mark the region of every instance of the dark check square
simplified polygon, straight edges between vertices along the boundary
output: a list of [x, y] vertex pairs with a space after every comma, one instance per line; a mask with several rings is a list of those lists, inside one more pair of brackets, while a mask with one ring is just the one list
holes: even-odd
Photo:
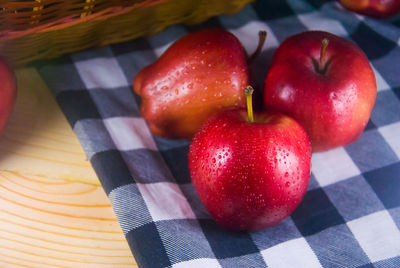
[[366, 181], [363, 176], [359, 175], [337, 183], [325, 187], [324, 190], [333, 204], [346, 221], [350, 221], [384, 209], [383, 205], [372, 188]]
[[331, 202], [323, 190], [319, 188], [307, 192], [302, 201], [296, 210], [292, 213], [292, 218], [296, 225], [299, 230], [303, 236], [309, 236], [331, 227], [345, 223], [344, 219], [338, 212], [334, 205]]
[[259, 252], [259, 250], [250, 236], [248, 232], [233, 232], [228, 230], [224, 228], [219, 225], [213, 220], [200, 219], [199, 221], [203, 231], [215, 255], [218, 259], [235, 257], [243, 255], [251, 254]]
[[365, 131], [373, 129], [376, 129], [376, 125], [370, 120], [372, 119], [370, 119], [367, 124], [364, 130]]
[[390, 90], [383, 90], [385, 91], [378, 92], [375, 104], [371, 114], [371, 121], [378, 127], [390, 124], [396, 122], [400, 121], [400, 100], [396, 96], [394, 92]]
[[175, 181], [170, 171], [159, 152], [151, 150], [145, 149], [134, 149], [136, 150], [122, 151], [120, 152], [128, 167], [132, 175], [137, 183], [144, 183], [167, 182], [175, 182]]
[[253, 5], [255, 11], [256, 11], [259, 18], [266, 21], [277, 19], [281, 19], [281, 18], [295, 15], [295, 13], [287, 2], [288, 1], [274, 0], [270, 0], [268, 1], [256, 1]]
[[400, 206], [400, 163], [396, 163], [365, 173], [364, 176], [375, 192], [386, 208], [388, 209]]
[[400, 87], [397, 87], [392, 89], [393, 91], [400, 100]]
[[385, 56], [389, 54], [397, 45], [397, 44], [390, 40], [386, 38], [382, 35], [376, 32], [365, 23], [361, 22], [355, 31], [351, 35], [351, 37], [366, 54], [369, 60], [377, 59]]
[[299, 231], [291, 218], [289, 217], [283, 221], [279, 224], [270, 228], [258, 231], [250, 232], [250, 234], [254, 242], [260, 250], [263, 250], [272, 247], [276, 245], [287, 241], [293, 239], [301, 237], [301, 235]]
[[218, 18], [217, 17], [213, 17], [204, 22], [200, 24], [194, 25], [187, 25], [186, 28], [188, 31], [189, 32], [194, 32], [199, 31], [204, 29], [215, 28], [222, 28], [221, 24]]
[[85, 61], [90, 60], [96, 58], [111, 58], [114, 56], [109, 46], [105, 46], [107, 47], [92, 48], [94, 49], [85, 50], [77, 52], [71, 54], [71, 58], [75, 63], [81, 61]]
[[149, 267], [160, 268], [169, 267], [171, 264], [163, 244], [158, 230], [155, 223], [152, 222], [133, 230], [126, 234], [126, 237], [131, 248], [135, 256], [135, 259], [139, 267]]
[[168, 166], [173, 176], [178, 183], [182, 184], [191, 182], [190, 178], [190, 174], [188, 166], [188, 158], [189, 146], [178, 147], [174, 148], [160, 152]]
[[376, 69], [391, 88], [395, 88], [400, 87], [400, 81], [398, 73], [394, 70], [400, 70], [400, 50], [398, 45], [397, 48], [391, 51], [385, 56], [381, 58], [374, 60], [372, 60], [372, 63], [375, 68]]
[[134, 94], [131, 87], [117, 87], [119, 88], [107, 89], [91, 89], [89, 92], [93, 100], [97, 107], [101, 107], [98, 112], [102, 115], [102, 118], [106, 118], [122, 116], [138, 117], [140, 116], [139, 107], [137, 104]]
[[101, 116], [96, 106], [91, 97], [89, 92], [86, 90], [75, 90], [71, 91], [62, 91], [58, 94], [56, 96], [57, 101], [66, 116], [68, 121], [73, 128], [75, 124], [78, 120], [87, 119], [101, 119]]
[[321, 8], [324, 4], [331, 2], [333, 2], [333, 0], [308, 0], [307, 2], [313, 6], [313, 7], [317, 9]]
[[358, 242], [349, 229], [345, 224], [343, 224], [322, 231], [316, 234], [306, 237], [307, 242], [315, 253], [323, 267], [356, 267], [367, 263], [370, 261], [368, 257], [360, 246]]
[[117, 150], [110, 150], [108, 151], [100, 152], [94, 155], [91, 159], [91, 163], [93, 167], [96, 171], [97, 176], [98, 176], [107, 195], [114, 189], [120, 186], [130, 184], [135, 182], [131, 175], [129, 170], [121, 155], [121, 153]]
[[146, 38], [138, 38], [136, 39], [124, 42], [117, 43], [110, 46], [112, 51], [115, 56], [118, 56], [128, 54], [137, 51], [139, 52], [145, 50], [150, 50], [151, 48], [150, 44]]
[[359, 139], [353, 143], [345, 147], [346, 152], [348, 153], [355, 164], [356, 164], [360, 171], [365, 172], [379, 168], [388, 165], [392, 164], [398, 161], [398, 158], [382, 136], [377, 130], [370, 130], [363, 133]]
[[46, 82], [49, 88], [53, 90], [55, 94], [57, 94], [63, 91], [76, 90], [82, 90], [85, 86], [81, 79], [80, 75], [75, 67], [74, 63], [69, 56], [62, 56], [62, 57], [46, 62], [38, 62], [36, 65], [37, 69], [41, 76]]

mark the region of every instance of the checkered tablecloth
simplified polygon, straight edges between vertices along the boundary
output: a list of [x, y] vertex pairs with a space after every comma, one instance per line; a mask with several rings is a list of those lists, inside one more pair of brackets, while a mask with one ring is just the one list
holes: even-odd
[[[239, 14], [214, 18], [199, 26], [174, 26], [151, 38], [132, 41], [70, 55], [51, 61], [42, 62], [36, 65], [41, 75], [55, 94], [57, 100], [82, 144], [110, 199], [123, 231], [140, 267], [368, 267], [400, 267], [400, 21], [400, 17], [380, 21], [346, 12], [335, 1], [265, 0], [250, 4]], [[224, 27], [240, 39], [249, 54], [257, 47], [258, 30], [267, 30], [268, 38], [262, 53], [252, 67], [254, 85], [260, 88], [275, 50], [286, 37], [308, 30], [324, 30], [354, 41], [365, 51], [374, 69], [378, 87], [376, 103], [369, 123], [361, 138], [351, 145], [323, 153], [314, 154], [312, 160], [312, 172], [308, 191], [297, 210], [280, 224], [272, 228], [256, 232], [231, 232], [223, 229], [216, 224], [202, 205], [190, 181], [187, 159], [189, 140], [172, 140], [153, 136], [139, 113], [140, 98], [132, 92], [131, 82], [140, 69], [156, 60], [172, 42], [190, 32], [207, 27]]]

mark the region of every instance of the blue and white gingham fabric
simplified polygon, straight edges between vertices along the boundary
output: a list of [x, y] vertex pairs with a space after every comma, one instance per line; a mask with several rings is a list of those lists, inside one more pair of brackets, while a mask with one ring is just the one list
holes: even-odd
[[[248, 5], [239, 14], [214, 18], [199, 26], [174, 26], [155, 36], [65, 56], [53, 61], [37, 64], [39, 72], [53, 91], [61, 107], [79, 138], [110, 199], [139, 267], [400, 267], [400, 31], [400, 16], [380, 21], [350, 13], [342, 8], [335, 1], [265, 0]], [[324, 30], [354, 41], [365, 51], [374, 69], [378, 87], [376, 103], [369, 123], [361, 138], [351, 145], [323, 153], [314, 154], [312, 160], [312, 173], [308, 191], [297, 210], [287, 219], [275, 227], [257, 232], [230, 232], [218, 226], [203, 207], [190, 181], [187, 160], [189, 140], [172, 140], [153, 136], [139, 113], [140, 98], [132, 92], [131, 82], [140, 69], [155, 61], [171, 43], [189, 32], [210, 27], [223, 27], [236, 35], [250, 54], [257, 47], [258, 30], [267, 30], [268, 36], [263, 52], [252, 67], [254, 85], [260, 89], [275, 50], [286, 37], [308, 30]]]

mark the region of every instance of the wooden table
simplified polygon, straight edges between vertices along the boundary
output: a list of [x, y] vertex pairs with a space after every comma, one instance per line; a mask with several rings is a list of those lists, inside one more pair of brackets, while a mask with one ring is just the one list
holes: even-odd
[[30, 68], [17, 70], [18, 90], [17, 102], [12, 116], [0, 142], [0, 267], [137, 267], [134, 259], [113, 212], [108, 199], [103, 190], [75, 135], [45, 84], [35, 70]]

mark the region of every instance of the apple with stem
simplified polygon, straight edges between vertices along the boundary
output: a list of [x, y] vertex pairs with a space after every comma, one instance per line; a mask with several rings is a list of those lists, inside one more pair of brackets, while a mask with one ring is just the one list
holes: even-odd
[[260, 35], [259, 47], [247, 63], [246, 54], [240, 42], [233, 34], [221, 29], [209, 29], [189, 34], [172, 44], [157, 61], [141, 70], [134, 79], [133, 84], [134, 91], [143, 98], [140, 109], [142, 115], [147, 122], [151, 131], [156, 135], [171, 138], [192, 138], [207, 118], [219, 111], [233, 107], [245, 107], [245, 101], [241, 94], [242, 89], [248, 84], [249, 75], [247, 66], [260, 51], [266, 37], [266, 33]]
[[377, 18], [386, 18], [394, 15], [400, 12], [400, 0], [340, 0], [340, 2], [345, 8], [358, 13], [369, 16]]
[[5, 60], [0, 57], [0, 137], [3, 132], [5, 127], [5, 126], [14, 106], [17, 90], [17, 85], [15, 76], [13, 71], [9, 64], [7, 64]]
[[285, 115], [275, 112], [253, 113], [251, 100], [252, 88], [246, 87], [247, 110], [237, 109], [223, 111], [209, 119], [195, 136], [190, 145], [189, 157], [189, 168], [192, 182], [201, 200], [207, 209], [219, 224], [231, 230], [259, 230], [276, 225], [290, 215], [298, 205], [305, 194], [310, 176], [311, 148], [308, 137], [304, 129], [293, 119]]
[[277, 50], [270, 68], [265, 80], [264, 91], [264, 102], [267, 109], [275, 109], [293, 117], [303, 126], [309, 135], [312, 146], [314, 152], [325, 151], [337, 147], [346, 145], [358, 139], [366, 126], [376, 99], [377, 87], [374, 73], [366, 56], [357, 45], [345, 39], [326, 32], [318, 31], [309, 31], [287, 38]]

